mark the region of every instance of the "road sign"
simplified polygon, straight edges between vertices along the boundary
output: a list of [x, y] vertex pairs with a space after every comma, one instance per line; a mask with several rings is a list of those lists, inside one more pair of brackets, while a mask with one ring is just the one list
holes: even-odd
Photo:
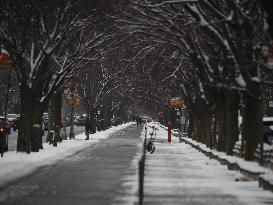
[[181, 98], [179, 97], [173, 97], [175, 98], [171, 98], [170, 103], [171, 107], [174, 108], [181, 108], [183, 106], [183, 102]]
[[66, 99], [66, 104], [69, 105], [74, 105], [79, 106], [80, 104], [80, 99], [73, 99], [69, 97], [67, 98]]
[[75, 101], [75, 105], [78, 106], [80, 105], [80, 99], [76, 99]]

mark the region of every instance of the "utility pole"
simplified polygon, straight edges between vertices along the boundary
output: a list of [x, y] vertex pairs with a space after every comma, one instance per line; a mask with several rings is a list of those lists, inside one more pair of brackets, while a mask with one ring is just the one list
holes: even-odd
[[80, 99], [77, 98], [74, 93], [75, 91], [75, 89], [73, 89], [71, 93], [71, 98], [68, 98], [67, 100], [69, 105], [71, 105], [70, 122], [71, 120], [70, 130], [69, 137], [70, 139], [75, 138], [74, 127], [74, 110], [75, 106], [79, 106], [80, 104]]

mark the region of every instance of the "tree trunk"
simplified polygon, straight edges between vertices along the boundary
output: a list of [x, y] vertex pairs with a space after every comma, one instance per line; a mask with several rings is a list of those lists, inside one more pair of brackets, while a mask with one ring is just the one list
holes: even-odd
[[85, 128], [86, 140], [89, 140], [89, 134], [91, 133], [90, 118], [90, 109], [88, 101], [88, 100], [87, 96], [85, 99], [86, 115], [86, 121]]
[[199, 130], [199, 141], [205, 144], [209, 147], [211, 147], [211, 130], [212, 114], [211, 110], [209, 106], [205, 101], [202, 100], [198, 102], [198, 109], [197, 114], [198, 112]]
[[212, 129], [211, 142], [212, 148], [216, 147], [217, 143], [216, 134], [217, 136], [217, 126], [216, 111], [216, 106], [213, 107], [212, 122]]
[[193, 138], [194, 128], [194, 124], [193, 126], [194, 122], [194, 118], [193, 120], [194, 117], [191, 109], [189, 112], [189, 119], [188, 132], [188, 136], [189, 138]]
[[226, 141], [226, 153], [229, 155], [233, 155], [233, 149], [235, 144], [238, 139], [239, 132], [238, 127], [238, 117], [239, 101], [239, 97], [237, 92], [235, 91], [226, 91], [226, 101], [225, 105], [226, 109], [226, 127], [225, 131], [226, 131], [225, 137]]
[[102, 130], [106, 130], [108, 127], [108, 106], [106, 105], [105, 104], [102, 108], [102, 112], [101, 110], [102, 114], [102, 123], [101, 128]]
[[17, 147], [17, 151], [20, 152], [25, 152], [30, 153], [31, 151], [31, 144], [30, 135], [31, 129], [30, 129], [32, 125], [30, 121], [31, 121], [31, 116], [29, 111], [31, 107], [31, 94], [29, 89], [24, 90], [23, 91], [21, 87], [20, 99], [21, 103], [21, 110], [19, 126], [18, 132]]
[[[113, 115], [113, 111], [112, 113], [111, 108], [109, 105], [108, 109], [107, 114], [108, 117], [106, 118], [108, 119], [107, 122], [107, 127], [110, 128], [111, 126], [111, 122]], [[130, 121], [130, 119], [127, 120]]]
[[193, 121], [192, 125], [193, 129], [192, 139], [197, 140], [195, 141], [200, 141], [200, 135], [199, 116], [197, 108], [196, 110], [197, 105], [195, 103], [192, 107], [192, 115], [193, 119], [192, 123]]
[[255, 156], [256, 148], [259, 142], [261, 137], [263, 137], [263, 127], [262, 123], [263, 109], [263, 99], [261, 95], [261, 90], [260, 86], [257, 86], [252, 88], [251, 93], [247, 92], [244, 93], [245, 111], [244, 116], [245, 130], [245, 134], [244, 139], [246, 140], [245, 147], [245, 159], [248, 160], [254, 160]]
[[220, 90], [217, 94], [216, 101], [216, 114], [217, 132], [218, 139], [217, 142], [217, 151], [225, 151], [226, 137], [226, 130], [227, 128], [225, 122], [226, 116], [226, 112], [227, 114], [225, 103], [226, 105], [225, 93], [221, 91]]
[[17, 151], [20, 152], [25, 152], [30, 153], [31, 151], [36, 152], [43, 148], [42, 145], [42, 116], [44, 111], [45, 105], [45, 104], [40, 103], [40, 101], [36, 99], [35, 94], [36, 93], [32, 90], [27, 87], [29, 86], [23, 86], [22, 85], [20, 94], [21, 104], [21, 113], [20, 117], [18, 137], [17, 144]]
[[102, 108], [103, 107], [99, 108], [98, 112], [100, 113], [97, 115], [97, 121], [96, 125], [97, 127], [97, 131], [101, 131], [102, 129], [102, 122], [103, 118], [102, 115], [103, 117], [102, 112]]
[[49, 115], [50, 117], [49, 122], [48, 120], [50, 130], [48, 130], [48, 134], [47, 141], [54, 146], [57, 146], [57, 143], [62, 141], [60, 130], [61, 128], [61, 92], [56, 92], [51, 98], [51, 100], [49, 104]]
[[203, 112], [201, 107], [200, 102], [197, 102], [195, 105], [195, 132], [194, 136], [195, 134], [195, 140], [199, 142], [200, 142], [204, 141], [201, 139], [203, 138], [202, 133], [203, 130], [202, 125], [202, 112]]
[[207, 108], [204, 115], [202, 119], [203, 119], [203, 140], [206, 145], [211, 149], [212, 149], [212, 131], [211, 129], [212, 125], [211, 127], [212, 119], [212, 115], [211, 111], [208, 106]]
[[35, 102], [32, 111], [29, 112], [33, 113], [32, 115], [32, 129], [30, 135], [31, 133], [31, 151], [36, 152], [40, 151], [38, 150], [43, 148], [42, 142], [43, 144], [42, 137], [43, 139], [42, 121], [43, 113], [45, 108], [44, 108], [45, 106], [40, 103], [40, 101], [35, 100]]
[[92, 109], [91, 111], [90, 109], [90, 129], [91, 133], [96, 133], [97, 127], [96, 115], [97, 111], [96, 109]]

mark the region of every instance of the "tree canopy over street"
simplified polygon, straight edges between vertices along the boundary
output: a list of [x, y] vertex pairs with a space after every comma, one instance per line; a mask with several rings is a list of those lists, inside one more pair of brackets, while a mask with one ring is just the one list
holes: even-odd
[[[60, 102], [61, 95], [67, 90], [80, 97], [82, 107], [87, 116], [88, 133], [130, 120], [129, 111], [140, 115], [144, 114], [157, 119], [164, 124], [170, 120], [173, 110], [170, 106], [170, 98], [179, 97], [183, 100], [183, 108], [188, 111], [188, 136], [213, 148], [231, 155], [241, 129], [241, 146], [242, 154], [246, 160], [253, 160], [258, 143], [262, 154], [263, 148], [263, 117], [273, 115], [268, 103], [272, 100], [272, 54], [272, 1], [244, 0], [202, 0], [192, 1], [178, 0], [174, 1], [140, 0], [85, 1], [81, 0], [70, 1], [62, 0], [55, 2], [48, 0], [44, 1], [26, 0], [21, 1], [3, 0], [0, 4], [0, 37], [1, 53], [6, 52], [13, 64], [11, 75], [14, 80], [12, 86], [19, 96], [20, 112], [20, 126], [18, 137], [17, 151], [30, 153], [42, 149], [42, 114], [52, 108], [60, 117], [60, 110], [54, 105]], [[57, 116], [52, 124], [56, 136], [60, 137], [60, 120]], [[5, 80], [0, 75], [0, 91], [5, 90]], [[4, 99], [1, 95], [0, 102], [0, 112], [5, 113], [1, 106]], [[12, 101], [18, 103], [18, 98], [13, 95]], [[238, 121], [242, 115], [242, 123]]]

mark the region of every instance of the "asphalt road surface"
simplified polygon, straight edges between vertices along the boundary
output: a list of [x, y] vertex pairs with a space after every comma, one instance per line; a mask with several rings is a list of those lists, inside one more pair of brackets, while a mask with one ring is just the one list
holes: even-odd
[[141, 143], [140, 133], [142, 129], [135, 126], [131, 126], [123, 130], [117, 132], [111, 137], [74, 155], [54, 165], [41, 168], [30, 175], [15, 182], [0, 190], [0, 204], [11, 205], [73, 205], [77, 204], [82, 205], [88, 204], [97, 205], [106, 205], [118, 203], [117, 196], [123, 196], [126, 191], [123, 185], [124, 178], [130, 171], [130, 167], [133, 159], [136, 155], [139, 149], [139, 143]]

